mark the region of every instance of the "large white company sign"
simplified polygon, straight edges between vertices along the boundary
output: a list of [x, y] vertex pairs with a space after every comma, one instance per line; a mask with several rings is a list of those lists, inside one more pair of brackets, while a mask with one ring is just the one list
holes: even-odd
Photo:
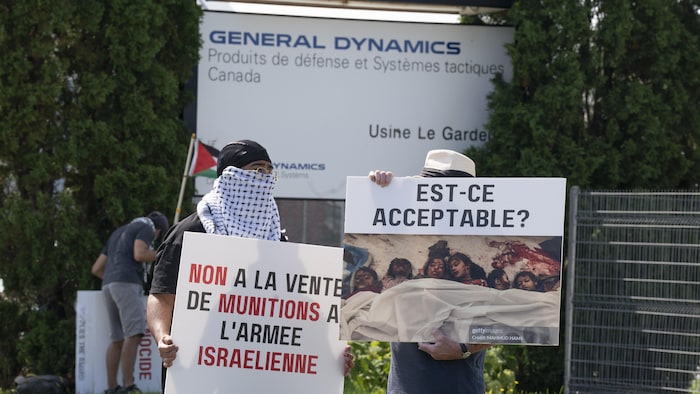
[[[487, 119], [487, 95], [492, 89], [491, 79], [499, 73], [509, 80], [513, 71], [504, 46], [513, 39], [513, 28], [397, 22], [386, 22], [205, 12], [201, 26], [202, 49], [198, 71], [197, 118], [197, 138], [220, 149], [227, 143], [237, 139], [254, 139], [268, 148], [279, 179], [274, 195], [281, 198], [344, 199], [346, 176], [366, 175], [372, 169], [390, 169], [398, 175], [418, 174], [427, 149], [447, 148], [462, 151], [470, 146], [483, 144], [489, 137], [483, 126]], [[209, 191], [211, 180], [198, 179], [197, 187], [200, 194]]]

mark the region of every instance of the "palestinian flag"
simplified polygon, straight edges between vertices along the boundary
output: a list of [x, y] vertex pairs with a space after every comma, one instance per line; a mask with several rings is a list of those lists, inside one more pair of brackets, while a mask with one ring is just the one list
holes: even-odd
[[217, 161], [219, 154], [219, 150], [211, 146], [205, 144], [198, 140], [193, 156], [189, 173], [189, 176], [200, 176], [212, 178], [217, 178], [216, 171]]

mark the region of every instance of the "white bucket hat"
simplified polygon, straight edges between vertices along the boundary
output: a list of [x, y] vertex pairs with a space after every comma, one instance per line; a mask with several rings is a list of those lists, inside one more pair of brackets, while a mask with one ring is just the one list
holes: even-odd
[[474, 161], [468, 157], [452, 150], [442, 149], [437, 150], [430, 150], [427, 154], [424, 166], [420, 176], [424, 176], [471, 177], [476, 177], [476, 170]]

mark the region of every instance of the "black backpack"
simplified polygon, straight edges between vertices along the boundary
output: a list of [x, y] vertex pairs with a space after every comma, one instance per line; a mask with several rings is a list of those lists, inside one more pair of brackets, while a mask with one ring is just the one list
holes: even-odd
[[68, 381], [62, 377], [53, 375], [31, 375], [29, 376], [20, 376], [15, 379], [16, 391], [19, 394], [63, 394], [68, 393]]

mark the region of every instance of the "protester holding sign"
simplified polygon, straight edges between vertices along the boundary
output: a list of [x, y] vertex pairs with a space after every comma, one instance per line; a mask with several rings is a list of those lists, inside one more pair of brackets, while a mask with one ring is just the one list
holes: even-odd
[[[272, 172], [272, 162], [265, 148], [256, 142], [249, 140], [240, 140], [227, 145], [221, 150], [217, 166], [217, 178], [214, 182], [213, 189], [202, 198], [197, 207], [197, 211], [176, 224], [169, 232], [159, 250], [154, 270], [153, 280], [147, 306], [148, 324], [152, 334], [158, 345], [159, 352], [165, 368], [171, 367], [177, 355], [178, 347], [171, 338], [172, 315], [174, 308], [183, 238], [184, 232], [196, 232], [277, 241], [283, 240], [278, 209], [272, 194], [276, 179]], [[352, 367], [352, 355], [346, 350], [346, 372]]]
[[[260, 239], [279, 240], [281, 236], [278, 208], [272, 196], [275, 180], [271, 173], [273, 168], [267, 150], [256, 142], [249, 140], [242, 140], [228, 144], [221, 150], [217, 166], [217, 177], [212, 190], [201, 199], [196, 211], [173, 226], [159, 249], [154, 271], [152, 283], [147, 305], [148, 324], [151, 332], [158, 345], [160, 355], [166, 368], [172, 365], [177, 353], [177, 347], [169, 336], [176, 291], [183, 235], [187, 231], [213, 233]], [[260, 207], [256, 209], [257, 215], [247, 220], [243, 220], [245, 210], [258, 203]]]
[[[388, 381], [387, 394], [419, 394], [431, 392], [472, 394], [485, 392], [485, 386], [483, 370], [484, 366], [485, 349], [491, 346], [486, 344], [461, 344], [445, 336], [438, 328], [433, 331], [434, 343], [411, 343], [391, 342], [391, 364]], [[419, 176], [426, 177], [476, 177], [475, 163], [469, 158], [452, 150], [433, 150], [428, 152], [423, 170]], [[383, 187], [389, 185], [393, 177], [391, 171], [372, 171], [369, 175], [370, 180]]]

